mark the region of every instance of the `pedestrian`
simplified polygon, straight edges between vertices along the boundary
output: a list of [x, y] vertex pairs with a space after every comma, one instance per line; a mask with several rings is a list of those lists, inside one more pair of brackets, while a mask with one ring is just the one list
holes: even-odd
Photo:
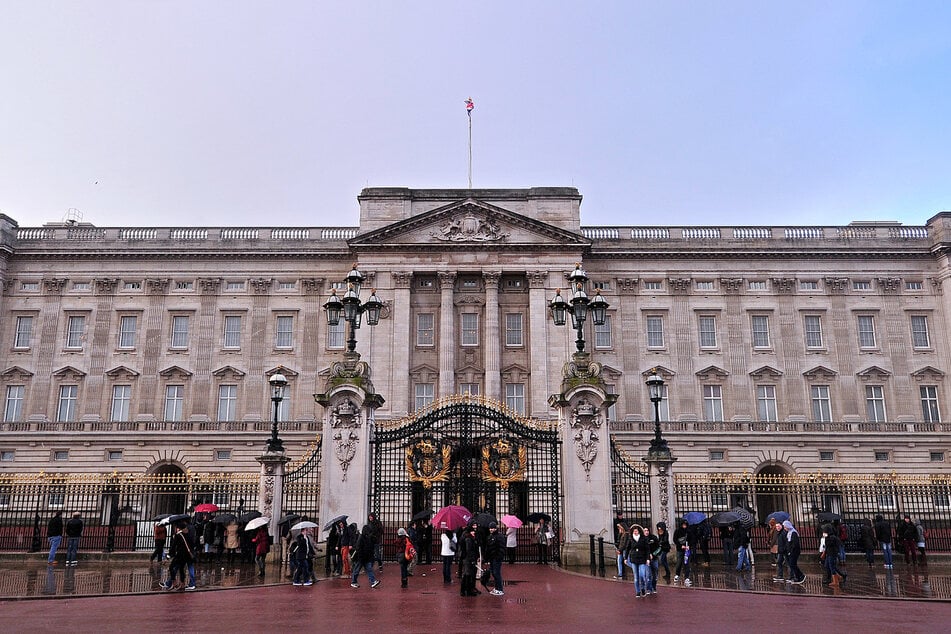
[[656, 594], [656, 588], [661, 556], [661, 545], [658, 536], [651, 533], [649, 525], [643, 527], [643, 531], [646, 538], [650, 556], [648, 561], [649, 579], [648, 589], [651, 594]]
[[838, 554], [840, 562], [844, 564], [846, 561], [846, 547], [845, 545], [848, 539], [848, 528], [844, 522], [835, 521], [834, 526], [838, 530], [839, 550]]
[[665, 571], [665, 582], [670, 582], [670, 568], [668, 559], [671, 548], [670, 537], [665, 522], [658, 522], [656, 526], [657, 529], [656, 534], [660, 543], [661, 553], [660, 558], [660, 565], [662, 565]]
[[[380, 580], [376, 579], [374, 572], [374, 564], [376, 557], [376, 543], [374, 539], [374, 529], [368, 521], [363, 528], [354, 546], [355, 553], [352, 560], [351, 588], [359, 588], [357, 581], [361, 570], [365, 570], [371, 584], [371, 588], [377, 588], [380, 584]], [[376, 516], [371, 513], [368, 518], [371, 522]]]
[[917, 565], [917, 546], [918, 536], [917, 529], [911, 520], [910, 515], [905, 514], [896, 531], [898, 539], [903, 548], [906, 564]]
[[649, 565], [650, 554], [648, 542], [641, 526], [633, 523], [630, 528], [630, 541], [628, 546], [626, 559], [634, 572], [635, 598], [646, 597], [650, 592], [649, 586], [650, 576]]
[[674, 545], [677, 549], [678, 555], [678, 560], [674, 578], [675, 583], [681, 579], [681, 574], [683, 574], [684, 585], [689, 587], [691, 585], [690, 574], [690, 556], [691, 552], [689, 536], [689, 526], [686, 520], [682, 520], [680, 526], [675, 531], [673, 535]]
[[167, 536], [167, 530], [166, 525], [159, 522], [154, 524], [153, 530], [154, 548], [150, 558], [150, 563], [157, 560], [160, 564], [164, 559], [164, 553]]
[[830, 524], [822, 526], [822, 542], [820, 546], [820, 558], [822, 562], [825, 573], [824, 584], [836, 587], [846, 580], [847, 574], [838, 569], [839, 555], [841, 542], [838, 536], [838, 531], [836, 527]]
[[729, 566], [733, 565], [733, 561], [735, 560], [734, 541], [734, 528], [732, 524], [727, 524], [719, 527], [721, 541], [723, 552], [724, 563]]
[[460, 596], [476, 596], [482, 593], [476, 587], [476, 581], [478, 574], [478, 562], [481, 557], [480, 551], [476, 537], [477, 526], [471, 523], [463, 532], [464, 537], [461, 555], [462, 563], [462, 572], [460, 588]]
[[419, 562], [425, 565], [432, 565], [433, 528], [428, 518], [425, 518], [419, 521], [419, 532], [417, 549], [418, 553], [417, 557]]
[[862, 523], [860, 529], [860, 544], [863, 550], [869, 567], [872, 567], [874, 563], [874, 552], [876, 544], [875, 530], [870, 519], [865, 518]]
[[917, 538], [916, 544], [918, 549], [919, 557], [919, 563], [922, 565], [926, 565], [925, 543], [925, 531], [919, 518], [915, 523]]
[[189, 573], [189, 581], [184, 590], [196, 590], [193, 562], [194, 558], [192, 546], [189, 542], [186, 529], [184, 524], [178, 523], [175, 527], [169, 550], [170, 563], [168, 571], [168, 578], [160, 587], [166, 590], [172, 589], [177, 574], [180, 578], [182, 583], [184, 583], [186, 568]]
[[408, 584], [409, 568], [417, 554], [415, 549], [406, 529], [401, 527], [397, 530], [396, 550], [400, 568], [401, 584], [401, 588], [406, 588]]
[[350, 573], [350, 561], [349, 559], [350, 549], [353, 542], [351, 534], [346, 522], [342, 520], [336, 523], [339, 536], [338, 546], [339, 550], [340, 569], [334, 574], [339, 575], [345, 575], [349, 577]]
[[771, 567], [777, 567], [778, 551], [778, 535], [776, 527], [779, 523], [773, 518], [769, 518], [767, 530], [768, 530], [767, 536], [767, 540], [769, 544], [769, 548], [771, 555]]
[[352, 573], [352, 565], [356, 542], [359, 536], [359, 530], [356, 523], [350, 523], [346, 528], [344, 535], [344, 541], [341, 546], [343, 563], [343, 575], [349, 578]]
[[371, 532], [373, 541], [374, 555], [374, 562], [379, 565], [379, 570], [383, 570], [383, 550], [384, 528], [382, 523], [378, 516], [374, 513], [369, 513], [368, 518], [368, 524], [371, 528]]
[[616, 551], [617, 567], [618, 573], [614, 578], [624, 581], [626, 578], [625, 572], [626, 566], [625, 560], [626, 552], [630, 542], [630, 533], [623, 524], [618, 524], [615, 529], [616, 539], [615, 543]]
[[876, 537], [883, 552], [884, 566], [887, 569], [893, 569], [892, 542], [892, 530], [890, 524], [884, 520], [883, 515], [876, 515], [874, 527]]
[[748, 551], [750, 540], [749, 530], [741, 524], [737, 523], [734, 528], [734, 535], [733, 539], [737, 552], [737, 559], [736, 570], [741, 571], [752, 568], [748, 558]]
[[340, 550], [340, 543], [341, 535], [338, 527], [338, 523], [334, 522], [331, 527], [330, 531], [327, 538], [326, 548], [327, 550], [330, 574], [334, 575], [338, 575], [342, 569], [342, 564]]
[[297, 586], [307, 586], [312, 585], [310, 562], [312, 557], [311, 548], [311, 541], [309, 540], [305, 530], [301, 530], [291, 545], [290, 556], [295, 561], [292, 585]]
[[442, 558], [443, 568], [443, 578], [444, 584], [450, 584], [452, 580], [452, 564], [458, 547], [458, 543], [455, 534], [451, 531], [447, 529], [442, 532], [441, 538], [441, 548], [440, 553]]
[[503, 590], [504, 584], [501, 571], [505, 544], [505, 537], [498, 532], [498, 524], [492, 521], [489, 525], [489, 533], [487, 538], [486, 547], [484, 554], [484, 560], [488, 560], [488, 563], [493, 581], [494, 589], [489, 593], [496, 596], [505, 595]]
[[[709, 521], [705, 520], [698, 525], [697, 534], [697, 541], [699, 548], [699, 553], [701, 553], [703, 558], [702, 565], [704, 567], [709, 567], [711, 559], [709, 552], [709, 541], [712, 535], [712, 530]], [[750, 560], [752, 563], [752, 554], [750, 551]]]
[[535, 533], [537, 548], [537, 564], [548, 565], [549, 547], [550, 541], [553, 536], [551, 529], [548, 524], [546, 518], [541, 517]]
[[788, 558], [788, 543], [787, 534], [783, 523], [779, 522], [775, 522], [774, 527], [774, 539], [777, 551], [776, 562], [776, 573], [772, 580], [775, 582], [786, 582], [785, 574]]
[[404, 530], [406, 536], [413, 548], [413, 557], [407, 561], [407, 570], [409, 576], [414, 576], [415, 568], [419, 560], [419, 536], [418, 521], [412, 521], [407, 529]]
[[787, 556], [790, 572], [790, 578], [786, 581], [789, 583], [800, 584], [804, 583], [806, 576], [798, 566], [798, 560], [801, 553], [801, 548], [800, 537], [794, 525], [787, 519], [783, 524], [786, 535], [787, 543]]
[[61, 543], [64, 532], [64, 524], [62, 518], [62, 510], [57, 510], [48, 522], [47, 529], [47, 535], [49, 546], [48, 565], [56, 565], [55, 556], [57, 551]]
[[77, 511], [73, 513], [71, 518], [66, 522], [65, 529], [65, 535], [67, 539], [67, 545], [66, 566], [78, 566], [78, 549], [84, 526], [83, 522], [81, 518], [81, 513]]
[[234, 557], [240, 547], [240, 541], [238, 533], [239, 528], [237, 523], [235, 521], [231, 521], [225, 528], [224, 545], [225, 550], [227, 553], [227, 562], [229, 566], [233, 566]]
[[216, 541], [220, 543], [220, 539], [218, 529], [220, 525], [215, 522], [213, 516], [202, 526], [202, 545], [203, 557], [206, 562], [211, 562], [215, 553], [221, 551], [216, 546]]
[[515, 564], [517, 551], [518, 537], [518, 529], [515, 527], [507, 527], [506, 532], [506, 548], [508, 555], [508, 562], [511, 566]]
[[255, 547], [255, 562], [259, 569], [258, 577], [265, 577], [265, 565], [266, 557], [269, 551], [270, 541], [266, 526], [262, 525], [258, 530], [252, 540]]

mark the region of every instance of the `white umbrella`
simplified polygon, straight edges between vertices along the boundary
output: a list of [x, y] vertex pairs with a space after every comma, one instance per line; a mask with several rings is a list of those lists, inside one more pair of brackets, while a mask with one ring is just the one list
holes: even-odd
[[270, 522], [270, 517], [263, 516], [251, 520], [246, 524], [245, 531], [257, 529], [258, 527], [266, 525]]
[[309, 528], [316, 528], [319, 526], [315, 523], [310, 521], [301, 521], [291, 527], [291, 530], [301, 530]]

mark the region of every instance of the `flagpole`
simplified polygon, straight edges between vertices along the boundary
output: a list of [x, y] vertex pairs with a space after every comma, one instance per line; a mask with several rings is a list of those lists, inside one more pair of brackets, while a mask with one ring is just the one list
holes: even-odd
[[471, 109], [468, 113], [468, 188], [472, 190], [472, 132]]

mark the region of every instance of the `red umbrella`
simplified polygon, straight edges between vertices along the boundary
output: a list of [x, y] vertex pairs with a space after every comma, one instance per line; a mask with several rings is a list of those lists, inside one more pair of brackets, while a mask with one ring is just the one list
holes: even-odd
[[217, 505], [210, 503], [203, 503], [198, 505], [194, 507], [194, 512], [199, 513], [207, 513], [216, 512], [220, 509]]
[[455, 530], [464, 526], [471, 520], [472, 516], [471, 512], [463, 506], [450, 505], [441, 508], [434, 516], [431, 523], [434, 528], [438, 530]]
[[509, 528], [517, 528], [522, 527], [523, 523], [518, 517], [511, 515], [503, 515], [500, 520], [502, 524]]

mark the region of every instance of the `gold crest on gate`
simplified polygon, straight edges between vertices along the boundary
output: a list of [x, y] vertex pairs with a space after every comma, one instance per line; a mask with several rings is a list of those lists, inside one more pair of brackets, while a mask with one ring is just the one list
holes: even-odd
[[405, 461], [410, 480], [414, 482], [422, 482], [425, 488], [431, 488], [433, 482], [440, 482], [448, 480], [450, 466], [451, 450], [450, 446], [437, 443], [431, 438], [424, 438], [413, 445], [407, 446]]
[[504, 438], [500, 438], [495, 442], [482, 447], [482, 475], [484, 479], [499, 483], [503, 488], [507, 487], [509, 482], [524, 480], [527, 462], [527, 452], [525, 447], [517, 445]]

